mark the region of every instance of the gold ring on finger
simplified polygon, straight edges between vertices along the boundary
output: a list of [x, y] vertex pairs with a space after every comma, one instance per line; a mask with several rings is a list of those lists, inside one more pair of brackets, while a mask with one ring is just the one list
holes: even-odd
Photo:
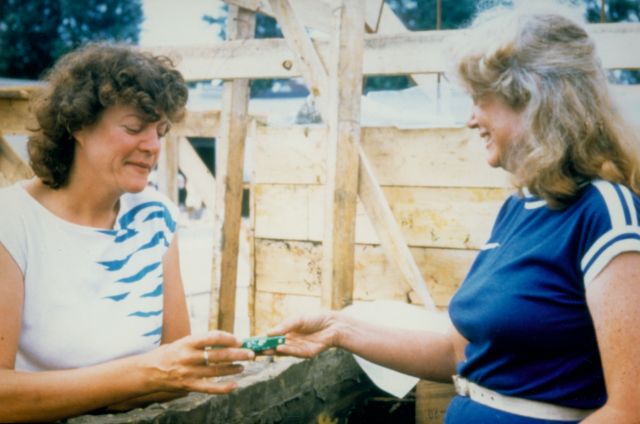
[[209, 347], [205, 347], [203, 350], [203, 356], [204, 362], [206, 366], [210, 366], [209, 357], [209, 352], [210, 348]]

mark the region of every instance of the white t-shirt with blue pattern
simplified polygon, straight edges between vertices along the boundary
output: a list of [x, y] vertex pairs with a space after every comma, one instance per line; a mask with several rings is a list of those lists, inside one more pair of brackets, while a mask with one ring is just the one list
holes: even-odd
[[162, 332], [163, 298], [163, 272], [162, 261], [176, 230], [177, 209], [167, 198], [151, 188], [135, 194], [125, 194], [121, 197], [118, 217], [112, 230], [97, 229], [70, 223], [53, 214], [30, 195], [20, 182], [12, 186], [0, 189], [0, 241], [9, 252], [23, 273], [25, 293], [20, 340], [15, 366], [17, 370], [36, 371], [83, 367], [151, 350], [160, 344]]

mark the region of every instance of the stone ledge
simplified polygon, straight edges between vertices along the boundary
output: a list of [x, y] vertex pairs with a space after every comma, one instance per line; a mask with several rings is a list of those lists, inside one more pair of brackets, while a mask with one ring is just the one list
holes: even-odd
[[375, 392], [375, 387], [358, 366], [350, 353], [337, 349], [332, 349], [311, 360], [302, 360], [291, 358], [280, 358], [273, 362], [262, 360], [247, 364], [245, 372], [237, 380], [240, 388], [228, 395], [211, 395], [192, 393], [187, 397], [118, 414], [86, 415], [64, 421], [69, 424], [176, 423], [197, 423], [204, 422], [213, 424], [292, 423], [315, 422], [320, 415], [331, 417], [349, 408], [360, 400]]

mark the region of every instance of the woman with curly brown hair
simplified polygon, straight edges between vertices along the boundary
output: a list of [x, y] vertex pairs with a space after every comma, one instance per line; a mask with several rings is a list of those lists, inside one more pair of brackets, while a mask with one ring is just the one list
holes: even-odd
[[345, 348], [369, 360], [426, 379], [455, 382], [457, 394], [449, 406], [445, 422], [453, 423], [640, 423], [640, 330], [640, 186], [638, 141], [633, 132], [626, 128], [608, 93], [607, 80], [596, 55], [594, 43], [583, 27], [556, 11], [496, 10], [482, 14], [458, 46], [455, 56], [455, 73], [475, 100], [468, 126], [479, 131], [486, 144], [488, 165], [510, 171], [519, 193], [509, 196], [500, 211], [491, 234], [448, 307], [452, 324], [447, 334], [402, 331], [375, 326], [338, 312], [292, 318], [272, 330], [271, 334], [286, 334], [286, 344], [277, 347], [279, 353], [307, 357], [333, 346]]
[[129, 46], [89, 45], [62, 57], [47, 76], [48, 84], [34, 106], [39, 128], [29, 140], [28, 149], [35, 178], [0, 190], [1, 217], [0, 230], [0, 422], [49, 421], [105, 407], [120, 408], [173, 397], [189, 391], [224, 393], [234, 390], [233, 382], [219, 383], [208, 377], [239, 373], [243, 367], [232, 362], [253, 359], [253, 352], [240, 348], [240, 343], [233, 335], [219, 331], [192, 337], [180, 274], [176, 229], [177, 208], [158, 192], [147, 188], [147, 179], [158, 159], [162, 140], [173, 123], [183, 118], [188, 92], [183, 78], [168, 59], [136, 51]]

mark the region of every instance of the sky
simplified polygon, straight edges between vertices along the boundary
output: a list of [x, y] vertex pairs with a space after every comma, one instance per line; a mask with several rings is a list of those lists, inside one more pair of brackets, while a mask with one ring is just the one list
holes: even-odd
[[143, 7], [145, 16], [140, 37], [140, 44], [145, 46], [164, 45], [180, 45], [218, 41], [219, 26], [211, 25], [201, 19], [204, 14], [215, 16], [219, 15], [221, 2], [217, 0], [143, 0]]

